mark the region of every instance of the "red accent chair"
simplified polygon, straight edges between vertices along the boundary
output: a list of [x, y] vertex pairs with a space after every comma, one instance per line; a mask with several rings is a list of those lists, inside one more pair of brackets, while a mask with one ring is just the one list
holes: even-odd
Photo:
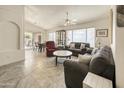
[[54, 41], [47, 41], [46, 44], [46, 56], [49, 57], [53, 56], [53, 52], [56, 50]]

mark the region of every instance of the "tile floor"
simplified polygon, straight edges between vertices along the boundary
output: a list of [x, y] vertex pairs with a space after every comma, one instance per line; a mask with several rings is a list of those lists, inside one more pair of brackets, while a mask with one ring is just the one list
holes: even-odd
[[45, 53], [39, 53], [35, 51], [35, 52], [31, 50], [26, 50], [25, 55], [25, 61], [13, 63], [5, 66], [1, 66], [0, 69], [0, 87], [3, 88], [3, 87], [8, 88], [65, 88], [66, 86], [65, 87], [64, 77], [63, 64], [58, 64], [58, 66], [55, 66], [55, 59], [56, 58], [52, 57], [49, 58], [45, 56]]

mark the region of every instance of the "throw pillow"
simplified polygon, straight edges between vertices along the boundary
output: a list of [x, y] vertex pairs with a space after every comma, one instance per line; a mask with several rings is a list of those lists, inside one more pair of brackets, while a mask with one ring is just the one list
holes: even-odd
[[85, 48], [85, 44], [81, 44], [80, 49], [81, 49]]
[[78, 56], [78, 60], [79, 62], [83, 62], [85, 64], [89, 64], [91, 60], [92, 56], [87, 54], [81, 55], [80, 53]]
[[94, 48], [91, 54], [92, 55], [96, 54], [98, 52], [98, 48]]
[[75, 44], [73, 43], [71, 43], [70, 46], [71, 49], [75, 48]]

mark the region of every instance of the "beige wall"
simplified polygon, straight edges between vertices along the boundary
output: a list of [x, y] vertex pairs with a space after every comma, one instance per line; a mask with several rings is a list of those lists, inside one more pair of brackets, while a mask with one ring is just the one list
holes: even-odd
[[[42, 40], [42, 36], [41, 32], [38, 32], [33, 34], [34, 40], [34, 42], [39, 42], [39, 36], [41, 36], [41, 40]], [[40, 41], [40, 43], [41, 43], [41, 42]]]
[[41, 43], [43, 43], [47, 41], [48, 40], [46, 35], [46, 31], [41, 31], [43, 32], [37, 32], [33, 34], [34, 40], [34, 42], [38, 42], [38, 36], [41, 35]]
[[20, 39], [19, 40], [20, 29], [18, 25], [13, 23], [14, 22], [12, 22], [5, 20], [4, 21], [0, 21], [0, 51], [4, 51], [12, 49], [11, 50], [19, 49], [20, 48], [19, 44], [20, 45], [19, 41]]
[[[36, 26], [36, 25], [26, 21], [25, 22], [24, 26], [25, 24], [24, 29], [26, 32], [30, 32], [35, 34], [36, 33], [41, 33], [41, 43], [46, 41], [47, 39], [48, 41], [47, 35], [47, 31], [38, 26]], [[34, 38], [36, 42], [37, 40], [37, 35], [34, 35]]]
[[[1, 47], [0, 54], [0, 66], [3, 65], [9, 64], [10, 63], [17, 62], [21, 60], [24, 60], [24, 46], [23, 42], [24, 42], [23, 38], [24, 32], [23, 33], [24, 28], [23, 30], [24, 14], [24, 7], [22, 6], [13, 6], [7, 5], [9, 6], [0, 6], [0, 19], [1, 25], [3, 25], [3, 27], [0, 27], [0, 34], [3, 35], [0, 39], [0, 44], [2, 44], [2, 46], [0, 45], [1, 46], [0, 49]], [[15, 23], [13, 24], [11, 24], [7, 22], [10, 21]], [[6, 24], [2, 24], [4, 23], [2, 22], [6, 22]], [[18, 25], [18, 27], [14, 25], [14, 24]], [[18, 29], [19, 26], [19, 31]], [[16, 39], [18, 40], [13, 40]], [[8, 34], [7, 32], [8, 30]], [[8, 47], [9, 46], [11, 47]]]
[[116, 20], [116, 6], [114, 6], [113, 9], [113, 42], [112, 46], [114, 58], [116, 67], [116, 86], [119, 87], [124, 87], [124, 27], [117, 27]]

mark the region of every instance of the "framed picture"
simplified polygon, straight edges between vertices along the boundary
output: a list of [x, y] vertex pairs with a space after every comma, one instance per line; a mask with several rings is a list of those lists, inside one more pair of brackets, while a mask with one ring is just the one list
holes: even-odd
[[108, 29], [100, 29], [96, 30], [96, 37], [107, 37], [108, 35]]

